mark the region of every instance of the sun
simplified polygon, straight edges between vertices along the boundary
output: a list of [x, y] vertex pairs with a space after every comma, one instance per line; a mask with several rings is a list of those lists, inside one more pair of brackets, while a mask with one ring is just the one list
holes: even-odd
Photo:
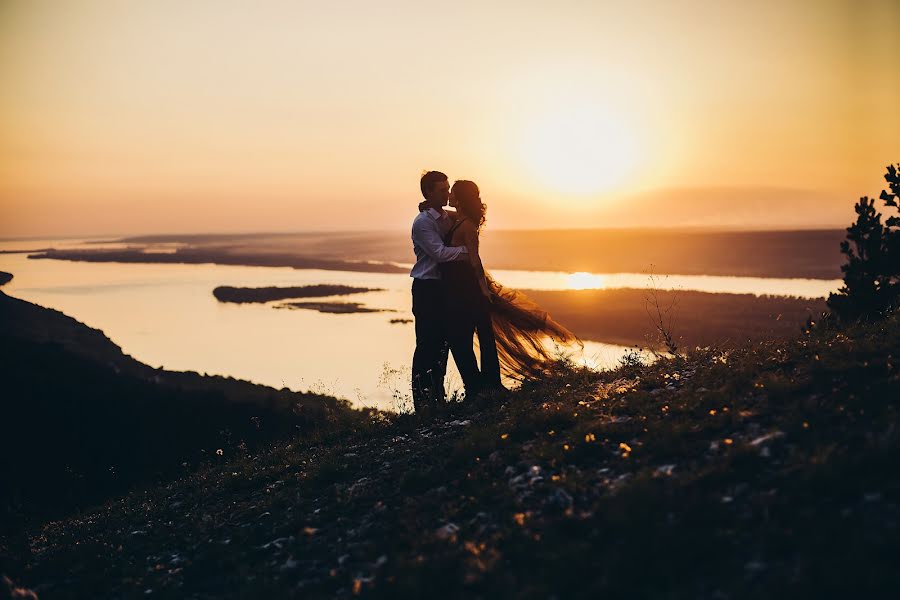
[[592, 195], [612, 189], [621, 184], [636, 169], [638, 160], [638, 145], [635, 129], [629, 125], [623, 117], [598, 105], [576, 105], [569, 102], [554, 105], [552, 110], [529, 119], [524, 128], [520, 148], [521, 158], [530, 177], [548, 190], [576, 196]]

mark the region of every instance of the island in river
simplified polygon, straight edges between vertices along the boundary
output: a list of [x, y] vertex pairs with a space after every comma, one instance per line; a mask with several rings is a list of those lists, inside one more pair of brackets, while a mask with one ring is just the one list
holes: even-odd
[[289, 302], [278, 305], [274, 308], [297, 309], [304, 309], [315, 310], [322, 313], [339, 314], [364, 313], [389, 312], [397, 312], [396, 310], [388, 309], [371, 308], [359, 303], [345, 302]]
[[305, 298], [339, 296], [368, 292], [385, 291], [381, 288], [357, 287], [342, 285], [318, 284], [314, 285], [283, 287], [270, 286], [266, 287], [243, 287], [221, 286], [215, 288], [212, 293], [220, 302], [243, 303], [259, 303], [296, 298]]

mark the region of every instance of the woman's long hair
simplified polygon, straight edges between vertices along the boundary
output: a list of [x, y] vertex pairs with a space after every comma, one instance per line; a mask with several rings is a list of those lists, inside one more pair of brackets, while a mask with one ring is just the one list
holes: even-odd
[[474, 182], [466, 180], [457, 180], [452, 186], [451, 191], [456, 200], [458, 213], [468, 218], [476, 225], [476, 229], [480, 231], [484, 224], [486, 219], [486, 205], [481, 201], [479, 188]]
[[492, 295], [490, 309], [498, 357], [503, 374], [511, 378], [520, 380], [540, 378], [553, 370], [559, 358], [546, 344], [547, 340], [563, 345], [575, 344], [583, 348], [583, 344], [576, 335], [555, 320], [522, 292], [504, 287], [493, 279], [489, 274], [485, 274]]
[[[582, 345], [577, 336], [551, 318], [549, 314], [519, 291], [503, 287], [485, 271], [485, 276], [492, 294], [490, 309], [498, 357], [502, 372], [508, 377], [521, 380], [538, 378], [552, 370], [558, 359], [546, 345], [547, 339], [562, 345], [575, 344]], [[486, 206], [481, 200], [478, 186], [473, 181], [457, 180], [452, 189], [459, 213], [469, 218], [480, 231], [485, 222]]]

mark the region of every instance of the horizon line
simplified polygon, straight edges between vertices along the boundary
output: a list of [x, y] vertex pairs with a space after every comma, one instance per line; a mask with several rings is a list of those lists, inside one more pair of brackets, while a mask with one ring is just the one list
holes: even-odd
[[[364, 234], [368, 233], [391, 234], [405, 231], [405, 227], [394, 229], [307, 229], [285, 230], [233, 230], [178, 232], [127, 233], [41, 234], [15, 236], [0, 236], [0, 241], [7, 242], [52, 239], [108, 239], [112, 241], [129, 240], [139, 238], [168, 237], [279, 236], [318, 234]], [[819, 232], [843, 230], [847, 228], [847, 224], [820, 224], [806, 227], [796, 226], [753, 226], [743, 227], [736, 225], [661, 225], [636, 226], [632, 225], [596, 227], [504, 228], [491, 229], [490, 232], [533, 232], [622, 231], [640, 232], [655, 231], [678, 232], [715, 233]]]

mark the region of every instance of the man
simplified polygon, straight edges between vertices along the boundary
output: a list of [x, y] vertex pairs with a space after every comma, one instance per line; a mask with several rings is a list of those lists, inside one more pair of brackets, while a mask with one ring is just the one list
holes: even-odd
[[416, 345], [412, 368], [412, 392], [414, 407], [417, 414], [445, 400], [444, 381], [448, 357], [448, 346], [443, 317], [445, 298], [438, 263], [467, 258], [465, 246], [448, 247], [443, 244], [442, 237], [449, 231], [453, 220], [443, 208], [449, 202], [450, 186], [447, 175], [436, 171], [430, 171], [423, 174], [420, 181], [420, 188], [425, 201], [419, 205], [420, 211], [412, 223], [412, 239], [416, 262], [410, 274], [413, 279], [412, 290], [412, 302], [415, 321]]

